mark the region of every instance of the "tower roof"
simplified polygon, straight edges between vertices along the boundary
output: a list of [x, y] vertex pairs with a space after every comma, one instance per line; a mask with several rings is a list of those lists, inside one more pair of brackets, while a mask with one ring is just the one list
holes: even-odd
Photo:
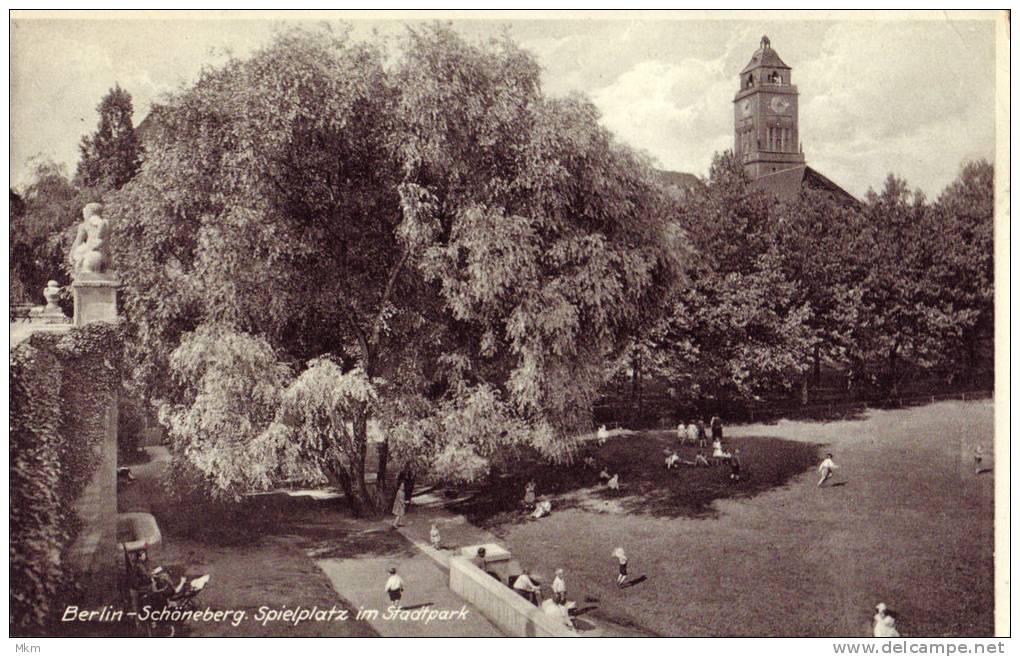
[[781, 59], [776, 51], [771, 48], [770, 41], [767, 36], [763, 36], [760, 45], [759, 49], [755, 51], [749, 63], [742, 69], [741, 74], [742, 75], [756, 68], [765, 67], [791, 69]]

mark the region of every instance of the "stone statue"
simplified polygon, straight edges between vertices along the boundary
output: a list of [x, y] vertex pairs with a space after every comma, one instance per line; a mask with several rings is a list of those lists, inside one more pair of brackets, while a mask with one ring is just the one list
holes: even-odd
[[98, 203], [88, 203], [83, 210], [83, 221], [79, 224], [74, 242], [71, 248], [70, 256], [74, 273], [106, 273], [112, 265], [109, 247], [109, 225], [107, 220], [102, 217], [102, 205]]

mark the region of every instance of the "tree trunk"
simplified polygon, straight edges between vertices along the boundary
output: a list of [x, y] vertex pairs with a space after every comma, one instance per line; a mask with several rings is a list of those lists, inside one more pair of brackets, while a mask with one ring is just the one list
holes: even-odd
[[821, 362], [820, 345], [815, 345], [814, 350], [814, 384], [815, 388], [820, 387], [821, 383], [820, 360]]
[[340, 485], [351, 511], [355, 516], [359, 516], [362, 512], [361, 501], [354, 493], [350, 477], [344, 468], [339, 465], [333, 469], [336, 478]]
[[890, 350], [888, 357], [888, 369], [887, 374], [888, 378], [888, 382], [887, 386], [890, 396], [894, 396], [897, 390], [897, 381], [896, 377], [897, 363], [897, 357], [899, 345], [899, 341], [896, 341]]
[[366, 478], [367, 432], [368, 417], [366, 409], [361, 409], [354, 415], [353, 426], [355, 454], [351, 461], [352, 476], [354, 480], [352, 484], [351, 506], [353, 511], [356, 515], [367, 514], [375, 515], [383, 512], [380, 493], [384, 487], [384, 482], [377, 479], [375, 496], [370, 492]]
[[384, 486], [387, 479], [388, 455], [388, 439], [384, 439], [382, 443], [380, 443], [378, 452], [377, 473], [377, 491], [381, 490], [380, 483]]
[[404, 486], [403, 491], [406, 503], [410, 504], [413, 496], [413, 492], [416, 478], [414, 472], [409, 470], [405, 470], [406, 475], [404, 481]]

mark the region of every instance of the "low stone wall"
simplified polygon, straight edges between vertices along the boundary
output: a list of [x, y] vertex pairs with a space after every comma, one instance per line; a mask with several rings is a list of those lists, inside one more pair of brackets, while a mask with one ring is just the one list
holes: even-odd
[[517, 594], [513, 590], [482, 571], [464, 557], [451, 557], [449, 563], [450, 589], [481, 611], [483, 615], [511, 637], [577, 637], [576, 633]]

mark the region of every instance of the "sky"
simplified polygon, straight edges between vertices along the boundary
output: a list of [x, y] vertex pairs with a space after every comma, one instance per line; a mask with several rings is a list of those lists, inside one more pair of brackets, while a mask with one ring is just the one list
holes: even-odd
[[[782, 12], [760, 15], [728, 14], [725, 19], [690, 20], [691, 15], [659, 14], [532, 17], [478, 14], [452, 24], [470, 40], [484, 39], [505, 30], [541, 64], [544, 93], [555, 96], [581, 91], [600, 108], [603, 123], [621, 141], [650, 154], [661, 168], [706, 175], [713, 153], [733, 147], [733, 97], [738, 87], [738, 75], [765, 35], [792, 71], [792, 81], [799, 87], [801, 136], [807, 163], [857, 196], [880, 186], [890, 171], [933, 198], [956, 177], [964, 160], [995, 157], [995, 27], [992, 14], [984, 20], [956, 20], [937, 14], [926, 20], [823, 20], [803, 14], [786, 21]], [[162, 97], [193, 82], [203, 67], [223, 64], [229, 52], [241, 57], [270, 42], [274, 33], [290, 25], [335, 22], [335, 15], [310, 21], [209, 13], [197, 20], [165, 15], [148, 19], [72, 18], [50, 19], [14, 17], [11, 23], [11, 115], [10, 185], [19, 190], [30, 180], [32, 164], [40, 158], [53, 158], [73, 175], [81, 137], [97, 129], [97, 104], [116, 82], [133, 95], [136, 125]], [[383, 38], [397, 47], [408, 21], [397, 18], [369, 21], [362, 15], [351, 21], [354, 39]]]

